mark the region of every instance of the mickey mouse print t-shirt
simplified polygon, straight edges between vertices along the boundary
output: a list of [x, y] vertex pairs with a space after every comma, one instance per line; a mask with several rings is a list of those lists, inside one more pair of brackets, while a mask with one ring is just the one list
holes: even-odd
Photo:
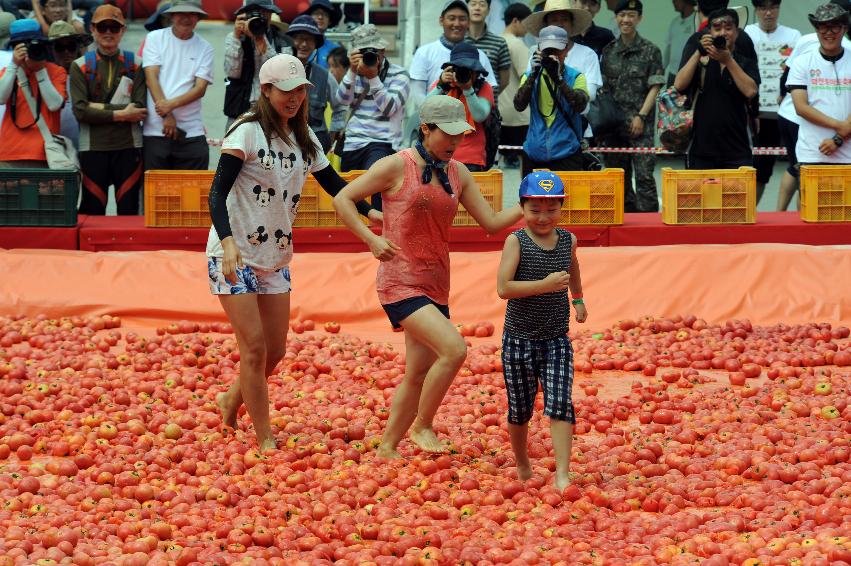
[[[233, 236], [245, 265], [262, 270], [278, 270], [288, 265], [292, 257], [292, 227], [297, 213], [303, 187], [308, 173], [324, 169], [329, 163], [314, 132], [309, 130], [310, 138], [316, 149], [316, 157], [312, 160], [303, 155], [293, 136], [285, 142], [273, 134], [269, 145], [259, 122], [247, 122], [239, 125], [223, 142], [222, 149], [237, 149], [245, 153], [244, 164], [227, 198], [228, 215]], [[211, 226], [206, 252], [208, 257], [223, 257], [223, 249], [215, 228]]]

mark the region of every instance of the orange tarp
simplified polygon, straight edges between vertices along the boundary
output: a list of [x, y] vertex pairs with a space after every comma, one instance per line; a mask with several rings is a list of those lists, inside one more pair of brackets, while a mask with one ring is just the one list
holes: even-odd
[[[693, 313], [710, 321], [747, 317], [756, 323], [824, 321], [851, 324], [851, 248], [763, 244], [730, 246], [670, 246], [639, 248], [580, 248], [579, 253], [590, 328], [598, 329], [625, 318]], [[128, 324], [148, 326], [179, 319], [225, 320], [219, 302], [208, 292], [206, 259], [201, 253], [179, 251], [94, 253], [73, 251], [0, 250], [0, 314], [65, 316], [111, 314], [123, 317]], [[296, 254], [292, 265], [294, 288], [292, 318], [341, 321], [345, 331], [376, 338], [391, 337], [388, 323], [378, 303], [374, 286], [377, 261], [367, 254]], [[506, 303], [496, 296], [495, 276], [500, 254], [496, 252], [452, 253], [452, 290], [450, 304], [453, 320], [460, 322], [493, 321], [500, 329]]]

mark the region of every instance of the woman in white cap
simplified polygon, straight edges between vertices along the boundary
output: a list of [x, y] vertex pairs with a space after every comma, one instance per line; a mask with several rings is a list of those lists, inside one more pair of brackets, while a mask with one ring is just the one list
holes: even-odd
[[[330, 165], [315, 134], [308, 125], [308, 91], [313, 85], [307, 80], [303, 64], [293, 55], [281, 54], [266, 61], [260, 69], [261, 94], [253, 108], [238, 118], [224, 139], [221, 157], [209, 196], [209, 207], [213, 223], [207, 245], [209, 283], [212, 293], [218, 296], [235, 332], [241, 354], [240, 375], [227, 392], [218, 395], [217, 400], [225, 426], [236, 427], [238, 409], [244, 402], [252, 419], [260, 450], [274, 449], [276, 445], [270, 424], [267, 378], [284, 354], [289, 317], [291, 282], [289, 264], [292, 257], [293, 226], [306, 177], [311, 172], [326, 192], [335, 195], [345, 184]], [[357, 204], [360, 212], [378, 222], [381, 216], [365, 202]]]
[[[419, 139], [415, 146], [379, 160], [363, 175], [348, 185], [334, 200], [338, 214], [352, 232], [367, 244], [375, 257], [380, 260], [376, 284], [380, 302], [394, 328], [403, 328], [406, 335], [406, 375], [395, 393], [387, 426], [378, 452], [381, 457], [398, 458], [397, 445], [410, 428], [410, 439], [426, 452], [446, 451], [434, 431], [434, 417], [453, 379], [466, 357], [466, 343], [449, 320], [449, 230], [460, 203], [488, 233], [495, 233], [512, 225], [521, 218], [522, 212], [518, 205], [495, 214], [483, 197], [473, 177], [463, 164], [452, 159], [465, 134], [474, 128], [468, 123], [464, 104], [456, 98], [444, 95], [434, 95], [427, 98], [420, 110]], [[376, 235], [358, 221], [354, 202], [381, 192], [384, 214], [383, 236]]]

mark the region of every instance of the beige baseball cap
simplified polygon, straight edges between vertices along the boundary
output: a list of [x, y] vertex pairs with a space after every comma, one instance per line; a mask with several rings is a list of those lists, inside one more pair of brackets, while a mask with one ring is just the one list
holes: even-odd
[[435, 95], [427, 98], [420, 109], [420, 124], [435, 124], [445, 133], [451, 135], [458, 135], [476, 129], [466, 121], [466, 112], [463, 104], [459, 99], [444, 95]]
[[259, 80], [261, 85], [266, 84], [271, 84], [280, 90], [285, 91], [290, 91], [302, 85], [314, 86], [306, 77], [305, 69], [302, 63], [297, 57], [287, 54], [279, 54], [266, 61], [262, 66], [259, 73]]

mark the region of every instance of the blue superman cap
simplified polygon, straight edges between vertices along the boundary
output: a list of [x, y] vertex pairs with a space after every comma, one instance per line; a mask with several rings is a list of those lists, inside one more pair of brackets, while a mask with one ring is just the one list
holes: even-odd
[[522, 181], [520, 185], [519, 194], [519, 198], [565, 198], [564, 185], [562, 181], [556, 174], [549, 171], [536, 171], [526, 176]]

